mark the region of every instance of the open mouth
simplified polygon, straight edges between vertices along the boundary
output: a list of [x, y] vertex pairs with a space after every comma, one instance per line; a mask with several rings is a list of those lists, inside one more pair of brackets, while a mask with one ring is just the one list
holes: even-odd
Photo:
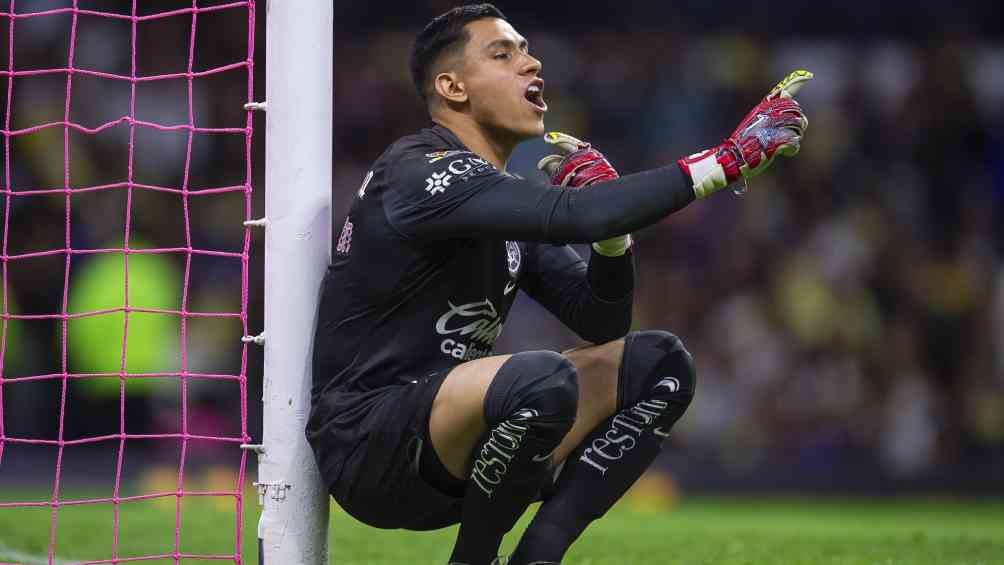
[[534, 79], [528, 86], [525, 92], [524, 97], [535, 109], [541, 112], [547, 112], [547, 106], [543, 98], [544, 82], [542, 79]]

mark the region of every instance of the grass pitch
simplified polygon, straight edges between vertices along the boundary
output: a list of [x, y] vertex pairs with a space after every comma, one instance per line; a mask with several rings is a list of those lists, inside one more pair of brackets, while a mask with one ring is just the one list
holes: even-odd
[[[589, 530], [566, 557], [566, 565], [638, 565], [691, 564], [741, 565], [780, 564], [810, 565], [977, 565], [1004, 564], [1004, 504], [1003, 500], [965, 501], [945, 499], [846, 499], [685, 497], [678, 502], [648, 503], [644, 499], [624, 502]], [[331, 563], [361, 565], [444, 564], [448, 556], [456, 529], [424, 533], [372, 530], [333, 507], [330, 533]], [[61, 507], [58, 518], [56, 563], [111, 558], [112, 518], [111, 505]], [[183, 498], [180, 547], [183, 553], [232, 554], [236, 521], [232, 499]], [[171, 498], [122, 504], [120, 556], [173, 552], [174, 542], [175, 500]], [[5, 509], [0, 509], [0, 563], [47, 563], [50, 509]], [[243, 563], [257, 564], [255, 533], [258, 509], [256, 497], [249, 490], [242, 545]], [[503, 549], [510, 552], [518, 537], [509, 535]], [[513, 532], [521, 532], [534, 508]], [[14, 494], [7, 491], [0, 498], [12, 501]], [[183, 559], [181, 563], [211, 563]], [[172, 563], [168, 559], [143, 563]]]

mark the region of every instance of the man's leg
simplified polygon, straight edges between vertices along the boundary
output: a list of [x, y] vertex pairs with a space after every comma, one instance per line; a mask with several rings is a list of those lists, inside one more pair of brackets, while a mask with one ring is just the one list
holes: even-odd
[[[430, 417], [430, 433], [436, 453], [449, 472], [460, 480], [466, 480], [469, 474], [472, 452], [485, 430], [483, 405], [486, 393], [500, 367], [509, 359], [509, 355], [490, 357], [465, 363], [454, 368], [443, 383], [435, 399]], [[580, 348], [564, 352], [565, 357], [571, 361], [577, 372], [579, 393], [575, 422], [555, 451], [552, 460], [556, 462], [564, 461], [595, 427], [614, 413], [617, 408], [618, 374], [623, 351], [624, 339], [605, 344]]]
[[[592, 521], [602, 516], [628, 489], [654, 461], [669, 430], [686, 410], [694, 394], [696, 379], [692, 358], [678, 338], [666, 332], [648, 331], [629, 334], [623, 341], [623, 350], [616, 387], [616, 412], [593, 430], [569, 454], [552, 494], [542, 506], [524, 535], [511, 560], [512, 565], [525, 565], [529, 563], [558, 563], [571, 545]], [[579, 367], [582, 382], [602, 382], [602, 378], [591, 378], [584, 367]], [[568, 357], [574, 362], [577, 358], [573, 351]]]
[[461, 516], [461, 526], [450, 562], [474, 565], [487, 565], [495, 558], [502, 538], [512, 527], [550, 475], [552, 455], [572, 426], [576, 415], [579, 391], [575, 367], [563, 356], [553, 352], [538, 351], [521, 353], [507, 357], [495, 357], [463, 364], [450, 372], [434, 400], [429, 422], [430, 439], [436, 454], [451, 475], [468, 478]]

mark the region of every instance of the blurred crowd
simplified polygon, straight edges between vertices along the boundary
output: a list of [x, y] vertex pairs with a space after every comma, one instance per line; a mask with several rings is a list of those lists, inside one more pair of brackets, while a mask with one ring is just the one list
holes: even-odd
[[[774, 83], [794, 68], [808, 68], [817, 76], [798, 96], [811, 122], [798, 157], [780, 160], [741, 197], [724, 191], [636, 234], [639, 277], [634, 308], [636, 329], [661, 328], [677, 333], [695, 356], [700, 389], [673, 442], [672, 452], [711, 454], [716, 464], [740, 474], [785, 452], [830, 461], [852, 452], [891, 477], [916, 478], [982, 464], [1000, 479], [1004, 460], [1004, 52], [1002, 38], [984, 32], [944, 31], [930, 36], [738, 33], [707, 26], [689, 31], [618, 27], [585, 33], [539, 20], [513, 18], [543, 66], [548, 127], [589, 140], [624, 174], [667, 164], [719, 141]], [[336, 214], [344, 213], [368, 166], [393, 140], [429, 124], [406, 71], [409, 43], [430, 12], [414, 22], [383, 27], [378, 20], [336, 23], [334, 199]], [[13, 199], [8, 251], [62, 247], [65, 204], [61, 196]], [[15, 140], [11, 174], [14, 188], [62, 186], [62, 129], [30, 140]], [[72, 137], [73, 185], [107, 182], [125, 168], [125, 143], [118, 127], [106, 134]], [[498, 343], [499, 351], [576, 345], [577, 339], [540, 308], [521, 296]], [[122, 238], [123, 195], [74, 196], [72, 237], [76, 248]], [[241, 128], [246, 74], [236, 70], [196, 87], [196, 122]], [[243, 139], [208, 138], [196, 144], [191, 173], [205, 188], [243, 182]], [[234, 250], [240, 244], [241, 198], [213, 197], [190, 207], [202, 218], [192, 235], [207, 247]], [[62, 117], [66, 77], [56, 81], [14, 80], [14, 128]], [[150, 135], [136, 148], [137, 170], [155, 184], [180, 185], [185, 151], [184, 135]], [[133, 203], [132, 232], [155, 246], [174, 246], [183, 235], [181, 204], [154, 199]], [[52, 309], [62, 289], [62, 259], [12, 276], [8, 294], [26, 312]], [[177, 17], [140, 41], [141, 67], [164, 73], [187, 47], [190, 20]], [[55, 323], [21, 333], [21, 362], [8, 344], [4, 375], [42, 373], [53, 364]], [[239, 294], [239, 265], [208, 264], [191, 279], [207, 310], [233, 309]], [[102, 21], [79, 47], [81, 58], [128, 71], [128, 26]], [[113, 92], [94, 85], [74, 92], [73, 118], [91, 127], [127, 113], [129, 89]], [[186, 121], [185, 81], [140, 92], [138, 104], [152, 122]], [[35, 67], [57, 64], [66, 51], [66, 25], [50, 23], [50, 32], [14, 41]], [[208, 31], [196, 48], [198, 68], [242, 60], [247, 40]], [[52, 425], [56, 406], [36, 393], [32, 410], [12, 408], [13, 384], [4, 389], [8, 434], [16, 417], [24, 430]], [[230, 333], [207, 331], [201, 346], [207, 369], [230, 370], [239, 359]], [[252, 257], [251, 326], [260, 327], [263, 261], [257, 244]], [[509, 168], [531, 178], [544, 144], [531, 141], [518, 149]], [[262, 212], [264, 128], [258, 126], [255, 143], [255, 208]], [[256, 92], [263, 98], [264, 45], [260, 31]], [[219, 22], [240, 36], [240, 12]], [[248, 375], [260, 386], [260, 359], [253, 358]], [[207, 415], [220, 403], [207, 391]]]
[[[245, 183], [245, 133], [194, 133], [190, 144], [185, 130], [164, 131], [124, 121], [134, 111], [135, 120], [171, 127], [191, 123], [200, 128], [245, 128], [248, 69], [239, 67], [193, 79], [191, 94], [185, 77], [139, 82], [132, 91], [129, 80], [75, 73], [69, 82], [64, 72], [13, 77], [8, 104], [8, 78], [0, 78], [0, 115], [9, 115], [9, 186], [15, 196], [4, 197], [3, 244], [7, 255], [16, 256], [71, 246], [74, 250], [123, 249], [127, 232], [130, 249], [184, 248], [241, 253], [244, 238], [245, 196], [242, 190], [190, 196], [144, 188], [126, 189], [124, 181], [176, 190], [239, 187]], [[55, 319], [10, 319], [4, 327], [3, 378], [82, 373], [110, 373], [114, 376], [69, 380], [64, 401], [60, 378], [3, 383], [3, 430], [7, 437], [34, 439], [74, 439], [118, 433], [120, 424], [119, 381], [125, 321], [121, 312], [69, 320], [64, 351], [62, 322]], [[134, 45], [130, 20], [66, 13], [14, 19], [0, 18], [0, 59], [7, 70], [9, 48], [15, 71], [67, 68], [72, 46], [72, 67], [122, 77], [150, 77], [189, 71], [189, 45], [193, 47], [192, 72], [202, 72], [248, 60], [248, 11], [239, 7], [199, 14], [193, 40], [191, 13], [137, 23]], [[183, 331], [178, 315], [135, 313], [129, 315], [127, 373], [165, 373], [157, 378], [127, 378], [124, 414], [127, 433], [175, 433], [181, 430], [182, 404], [186, 408], [189, 433], [234, 437], [241, 433], [237, 380], [190, 379], [183, 387], [175, 374], [182, 369], [182, 350], [188, 372], [240, 375], [243, 327], [237, 318], [189, 318]], [[69, 314], [124, 306], [125, 269], [122, 253], [73, 256], [67, 278], [64, 254], [10, 259], [4, 269], [6, 312], [23, 315], [59, 315], [65, 299]], [[187, 266], [185, 252], [133, 255], [129, 259], [129, 306], [173, 310], [197, 312], [238, 313], [241, 309], [241, 259], [193, 255]], [[22, 465], [44, 481], [54, 470], [54, 447], [7, 443], [1, 463], [9, 470], [34, 457], [42, 458], [36, 466]], [[262, 253], [254, 248], [249, 331], [261, 331]], [[80, 2], [80, 8], [130, 15], [131, 1]], [[68, 7], [72, 2], [41, 0], [15, 4], [18, 14]], [[193, 6], [191, 2], [138, 2], [140, 16]], [[253, 186], [263, 190], [263, 135], [258, 135]], [[192, 445], [194, 455], [218, 456], [220, 444], [198, 443]], [[260, 355], [251, 362], [252, 388], [261, 388]], [[67, 183], [72, 189], [95, 188], [66, 197], [60, 191]], [[255, 208], [263, 211], [263, 192], [258, 192]], [[105, 442], [94, 449], [115, 449], [117, 442]], [[24, 131], [53, 122], [57, 126]], [[64, 118], [75, 126], [63, 130]]]

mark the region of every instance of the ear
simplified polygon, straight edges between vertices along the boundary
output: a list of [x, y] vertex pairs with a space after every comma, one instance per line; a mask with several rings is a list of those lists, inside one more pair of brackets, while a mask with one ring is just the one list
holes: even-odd
[[465, 103], [468, 99], [468, 94], [464, 84], [459, 78], [455, 72], [442, 72], [435, 77], [433, 86], [436, 93], [449, 103]]

